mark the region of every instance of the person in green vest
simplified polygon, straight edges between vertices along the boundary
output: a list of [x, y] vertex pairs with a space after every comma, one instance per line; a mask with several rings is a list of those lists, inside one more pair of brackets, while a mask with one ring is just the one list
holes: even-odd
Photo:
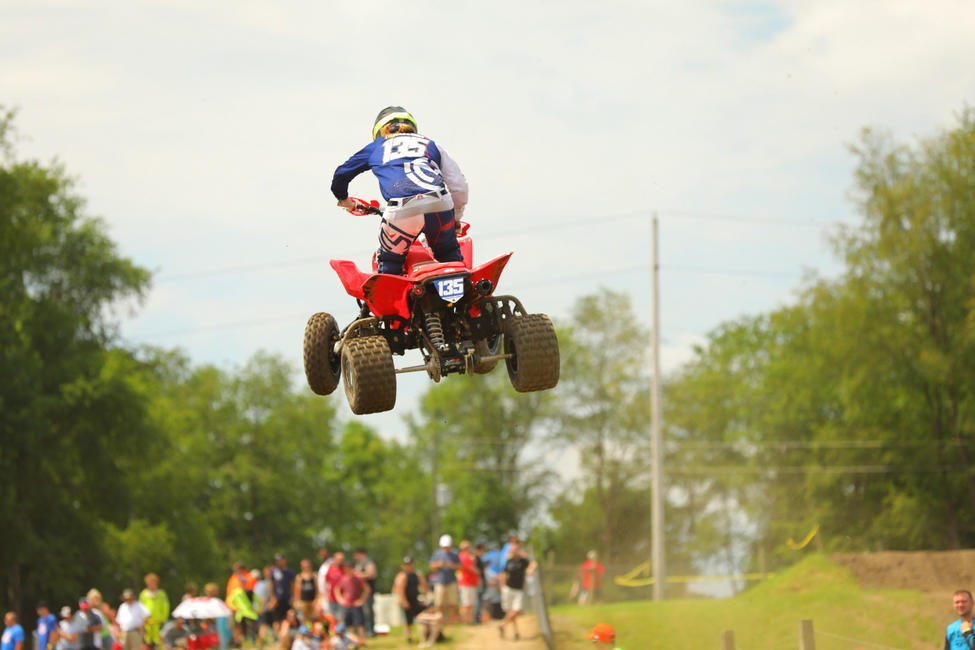
[[605, 623], [599, 623], [593, 628], [592, 632], [587, 635], [587, 639], [593, 641], [595, 647], [599, 650], [619, 650], [615, 644], [615, 631], [612, 625]]
[[139, 601], [150, 611], [151, 615], [145, 623], [145, 644], [151, 649], [161, 644], [160, 628], [170, 617], [170, 605], [168, 597], [165, 591], [159, 588], [159, 577], [154, 573], [148, 573], [144, 579], [146, 587], [139, 595]]
[[[247, 592], [239, 582], [235, 582], [227, 596], [225, 601], [234, 613], [235, 621], [237, 625], [237, 629], [241, 629], [241, 641], [245, 638], [247, 629], [249, 626], [252, 632], [256, 629], [256, 622], [258, 618], [258, 614], [255, 610], [254, 603], [249, 596]], [[244, 622], [249, 620], [255, 622], [249, 625]]]

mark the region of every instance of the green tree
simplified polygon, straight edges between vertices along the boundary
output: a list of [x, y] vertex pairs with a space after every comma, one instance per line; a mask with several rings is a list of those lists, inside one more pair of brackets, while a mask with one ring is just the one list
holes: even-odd
[[325, 464], [325, 476], [330, 486], [326, 498], [339, 506], [336, 516], [327, 521], [327, 530], [323, 536], [333, 550], [351, 551], [360, 546], [365, 548], [377, 565], [380, 589], [390, 589], [403, 555], [416, 555], [422, 558], [429, 551], [430, 499], [430, 477], [423, 470], [415, 448], [393, 440], [385, 440], [370, 428], [354, 420], [345, 425], [334, 453]]
[[0, 361], [5, 369], [0, 379], [0, 594], [17, 610], [39, 596], [75, 597], [102, 557], [99, 520], [115, 521], [119, 495], [125, 495], [123, 468], [141, 446], [152, 447], [152, 425], [138, 379], [139, 365], [127, 352], [114, 348], [114, 309], [144, 295], [150, 274], [119, 254], [100, 221], [84, 214], [84, 205], [60, 163], [47, 165], [15, 157], [11, 111], [0, 110]]
[[448, 532], [459, 538], [502, 539], [513, 530], [530, 529], [540, 511], [544, 490], [552, 478], [551, 471], [532, 457], [531, 446], [541, 441], [541, 428], [551, 414], [552, 392], [518, 393], [511, 388], [503, 366], [488, 374], [452, 377], [430, 388], [422, 399], [419, 417], [409, 419], [411, 435], [419, 453], [423, 455], [425, 469], [436, 477], [437, 495], [431, 483], [428, 499], [440, 505], [432, 514], [428, 538], [432, 544], [442, 532]]
[[[859, 224], [839, 230], [833, 241], [848, 270], [838, 280], [809, 279], [798, 293], [797, 305], [719, 327], [698, 354], [667, 387], [668, 438], [675, 442], [674, 464], [703, 470], [682, 480], [681, 487], [712, 505], [720, 491], [731, 495], [727, 502], [751, 521], [750, 541], [771, 549], [781, 561], [794, 553], [783, 543], [820, 523], [822, 544], [833, 549], [916, 548], [952, 548], [975, 543], [975, 477], [972, 364], [975, 359], [975, 192], [975, 111], [965, 109], [957, 127], [910, 147], [868, 130], [853, 151], [858, 158], [855, 193], [863, 219]], [[718, 540], [701, 540], [701, 555]]]
[[563, 363], [559, 392], [558, 415], [551, 442], [567, 441], [575, 446], [579, 453], [582, 477], [574, 497], [581, 503], [591, 502], [589, 516], [594, 519], [592, 530], [597, 536], [582, 540], [585, 545], [596, 547], [607, 561], [633, 556], [636, 549], [631, 546], [635, 541], [622, 534], [622, 530], [634, 530], [650, 520], [649, 508], [640, 513], [641, 521], [635, 522], [624, 505], [628, 499], [622, 496], [644, 490], [649, 482], [649, 395], [648, 352], [649, 332], [638, 325], [627, 294], [606, 290], [577, 300], [572, 309], [569, 327], [560, 333]]

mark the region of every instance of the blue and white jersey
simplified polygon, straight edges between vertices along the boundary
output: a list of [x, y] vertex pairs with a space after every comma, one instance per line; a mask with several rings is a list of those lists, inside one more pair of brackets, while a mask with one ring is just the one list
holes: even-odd
[[371, 169], [379, 181], [381, 193], [386, 200], [417, 195], [444, 189], [445, 184], [441, 168], [441, 154], [435, 143], [429, 138], [413, 133], [403, 133], [384, 138], [380, 136], [351, 157], [336, 169], [330, 189], [338, 200], [348, 198], [348, 185], [354, 177]]

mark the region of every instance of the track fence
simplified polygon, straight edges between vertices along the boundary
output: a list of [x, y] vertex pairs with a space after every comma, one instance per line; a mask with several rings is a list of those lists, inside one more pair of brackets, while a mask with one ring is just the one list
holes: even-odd
[[[804, 619], [800, 621], [799, 630], [798, 646], [799, 650], [816, 650], [816, 638], [820, 636], [825, 638], [838, 640], [843, 642], [842, 648], [877, 648], [883, 650], [905, 650], [905, 648], [885, 645], [823, 631], [815, 631], [812, 619]], [[721, 633], [719, 650], [746, 650], [743, 648], [738, 648], [735, 644], [733, 630], [726, 630]], [[789, 644], [781, 647], [796, 647]], [[830, 647], [837, 647], [833, 643]]]

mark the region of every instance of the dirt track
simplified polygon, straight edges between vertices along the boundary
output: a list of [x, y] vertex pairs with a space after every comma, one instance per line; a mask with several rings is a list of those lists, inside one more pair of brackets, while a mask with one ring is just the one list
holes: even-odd
[[509, 626], [506, 639], [501, 639], [497, 629], [497, 623], [465, 627], [463, 638], [458, 640], [455, 647], [464, 650], [544, 650], [545, 644], [541, 637], [536, 618], [530, 614], [518, 618], [520, 640], [516, 641], [511, 638], [511, 631]]

